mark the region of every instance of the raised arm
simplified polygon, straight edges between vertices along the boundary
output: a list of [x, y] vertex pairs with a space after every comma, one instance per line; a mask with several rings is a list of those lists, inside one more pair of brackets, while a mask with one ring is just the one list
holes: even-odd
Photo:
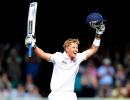
[[86, 51], [87, 58], [88, 58], [95, 54], [98, 50], [100, 45], [101, 39], [101, 35], [104, 33], [105, 29], [105, 24], [101, 24], [97, 26], [94, 27], [97, 27], [93, 29], [96, 29], [96, 33], [92, 46], [87, 50]]
[[43, 50], [36, 46], [36, 39], [33, 37], [32, 36], [30, 37], [27, 36], [25, 39], [25, 46], [28, 47], [28, 44], [32, 43], [31, 44], [31, 45], [35, 53], [41, 58], [47, 61], [51, 60], [50, 59], [50, 57], [52, 54], [44, 52]]
[[96, 35], [93, 42], [92, 46], [87, 50], [86, 51], [86, 58], [88, 58], [95, 54], [98, 50], [100, 45], [101, 37], [101, 36], [96, 34]]
[[43, 50], [38, 47], [34, 48], [34, 51], [38, 56], [47, 61], [49, 61], [52, 54], [44, 52]]
[[87, 16], [86, 23], [88, 24], [94, 29], [96, 30], [96, 34], [92, 45], [87, 51], [86, 49], [86, 57], [88, 58], [94, 54], [96, 53], [99, 48], [101, 40], [101, 35], [104, 33], [105, 29], [105, 24], [102, 22], [105, 21], [102, 16], [101, 14], [97, 13], [91, 13]]

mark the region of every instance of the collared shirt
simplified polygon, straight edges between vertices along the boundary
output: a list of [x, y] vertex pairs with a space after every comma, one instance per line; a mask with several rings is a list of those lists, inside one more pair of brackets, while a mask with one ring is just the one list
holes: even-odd
[[63, 92], [68, 91], [74, 91], [74, 87], [75, 79], [77, 73], [79, 69], [79, 64], [84, 60], [86, 60], [86, 51], [85, 51], [81, 53], [77, 53], [77, 54], [74, 60], [72, 61], [71, 61], [66, 53], [67, 52], [60, 53], [62, 52], [57, 52], [52, 55], [50, 59], [50, 60], [54, 65], [52, 76], [51, 81], [50, 87], [51, 87], [52, 92], [58, 92], [58, 91], [60, 92], [65, 91]]

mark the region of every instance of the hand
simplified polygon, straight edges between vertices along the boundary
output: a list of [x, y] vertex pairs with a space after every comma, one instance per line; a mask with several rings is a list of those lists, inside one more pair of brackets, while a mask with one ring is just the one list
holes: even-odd
[[25, 38], [25, 46], [28, 47], [29, 47], [29, 45], [30, 43], [33, 48], [36, 44], [36, 38], [35, 38], [32, 36], [28, 36], [26, 37]]
[[99, 24], [101, 25], [97, 25], [96, 28], [96, 34], [98, 35], [102, 35], [104, 33], [105, 29], [105, 24]]
[[93, 27], [91, 28], [96, 29], [96, 34], [98, 35], [102, 35], [105, 30], [105, 24], [102, 22], [93, 21], [89, 22], [90, 27]]

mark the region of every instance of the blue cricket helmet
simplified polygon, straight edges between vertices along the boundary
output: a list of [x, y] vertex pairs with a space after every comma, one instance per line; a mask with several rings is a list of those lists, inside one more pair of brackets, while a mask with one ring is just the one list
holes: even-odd
[[86, 23], [88, 23], [94, 21], [100, 22], [105, 21], [102, 16], [101, 14], [97, 13], [91, 13], [87, 16]]

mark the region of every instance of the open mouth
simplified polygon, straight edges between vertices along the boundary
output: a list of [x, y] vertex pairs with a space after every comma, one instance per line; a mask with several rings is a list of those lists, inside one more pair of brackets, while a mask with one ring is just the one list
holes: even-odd
[[74, 53], [72, 53], [76, 55], [78, 53], [76, 52]]

